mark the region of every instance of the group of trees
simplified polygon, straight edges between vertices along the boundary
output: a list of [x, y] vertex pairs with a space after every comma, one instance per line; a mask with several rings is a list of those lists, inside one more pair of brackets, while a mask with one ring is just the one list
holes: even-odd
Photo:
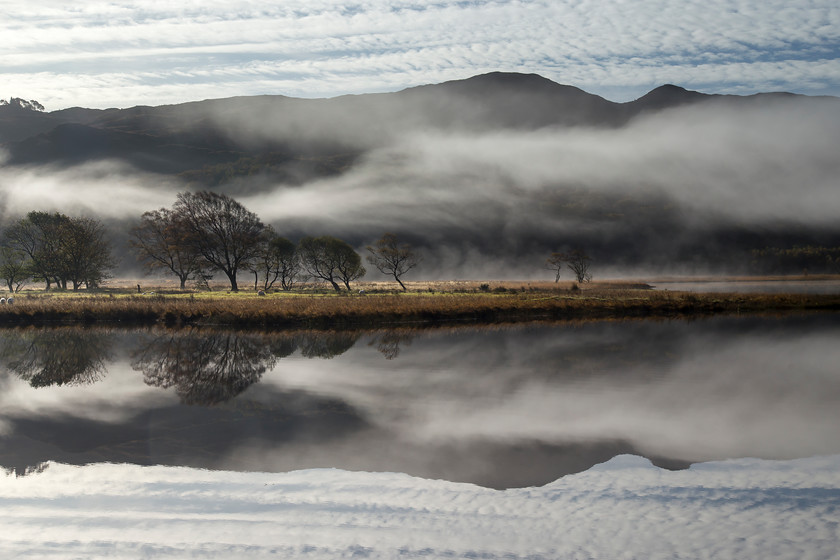
[[[179, 193], [173, 207], [145, 212], [130, 233], [130, 243], [148, 270], [175, 274], [183, 290], [190, 281], [203, 286], [219, 272], [227, 276], [231, 291], [239, 291], [238, 277], [247, 272], [254, 274], [254, 288], [268, 290], [277, 287], [286, 291], [309, 279], [324, 281], [338, 292], [366, 274], [361, 257], [347, 242], [331, 236], [304, 237], [296, 244], [276, 232], [238, 202], [227, 195], [204, 191]], [[30, 280], [44, 282], [48, 290], [54, 286], [63, 289], [95, 288], [110, 275], [116, 264], [102, 223], [90, 217], [71, 217], [61, 213], [31, 212], [4, 229], [0, 238], [0, 274], [10, 291], [16, 292]], [[387, 233], [367, 248], [366, 261], [382, 273], [392, 277], [406, 291], [402, 277], [419, 264], [420, 259], [411, 246], [400, 241], [394, 234]], [[590, 281], [589, 256], [575, 249], [569, 253], [552, 253], [545, 265], [556, 273], [556, 282], [565, 266], [573, 271], [578, 282]]]
[[[238, 275], [248, 271], [253, 272], [255, 288], [270, 289], [276, 286], [287, 291], [306, 279], [316, 279], [328, 283], [337, 291], [351, 288], [350, 283], [367, 273], [360, 255], [346, 242], [331, 236], [305, 237], [296, 244], [278, 234], [269, 226], [264, 225], [255, 214], [230, 197], [212, 192], [180, 193], [173, 207], [144, 213], [139, 224], [131, 231], [131, 243], [140, 258], [150, 270], [160, 270], [177, 275], [182, 290], [191, 279], [202, 285], [216, 272], [221, 272], [229, 279], [231, 291], [238, 291]], [[394, 277], [405, 290], [400, 278], [420, 261], [408, 244], [401, 244], [393, 234], [385, 234], [375, 245], [368, 247], [368, 261], [381, 271]]]
[[61, 213], [31, 212], [4, 229], [0, 238], [0, 276], [4, 279], [9, 291], [16, 292], [31, 279], [45, 283], [48, 290], [54, 285], [63, 289], [95, 288], [108, 277], [116, 262], [112, 257], [110, 244], [105, 234], [105, 229], [101, 222], [89, 217], [70, 217]]
[[590, 268], [591, 258], [587, 253], [580, 249], [575, 249], [569, 252], [553, 252], [547, 260], [545, 264], [546, 268], [555, 272], [555, 282], [558, 282], [564, 269], [567, 268], [572, 271], [578, 283], [590, 282], [591, 278]]

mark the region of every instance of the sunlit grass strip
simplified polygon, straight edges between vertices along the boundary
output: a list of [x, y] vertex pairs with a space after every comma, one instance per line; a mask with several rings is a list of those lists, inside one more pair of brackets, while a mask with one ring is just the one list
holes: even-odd
[[348, 295], [293, 295], [217, 294], [213, 296], [163, 295], [104, 296], [100, 295], [34, 295], [17, 298], [14, 305], [0, 305], [0, 321], [6, 324], [93, 323], [186, 325], [195, 324], [277, 328], [296, 327], [330, 328], [416, 322], [449, 323], [469, 321], [489, 323], [537, 319], [557, 319], [627, 317], [661, 317], [802, 310], [840, 310], [840, 295], [756, 294], [704, 294], [642, 290], [605, 290], [561, 293], [533, 292], [510, 294], [464, 293]]

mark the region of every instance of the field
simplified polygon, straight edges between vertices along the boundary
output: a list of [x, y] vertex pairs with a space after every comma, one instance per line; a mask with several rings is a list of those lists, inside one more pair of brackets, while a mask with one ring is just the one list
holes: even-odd
[[359, 283], [353, 292], [337, 292], [319, 287], [309, 287], [291, 292], [272, 292], [261, 296], [251, 288], [233, 294], [218, 286], [212, 291], [180, 291], [164, 284], [137, 290], [136, 282], [122, 281], [92, 293], [31, 290], [15, 296], [14, 305], [0, 305], [0, 325], [84, 324], [141, 325], [163, 324], [172, 326], [205, 325], [269, 328], [344, 328], [415, 324], [491, 323], [565, 319], [702, 316], [723, 313], [774, 313], [815, 310], [840, 310], [840, 295], [698, 293], [652, 290], [645, 284], [629, 282], [594, 282], [580, 287], [570, 283], [526, 282], [487, 282], [457, 281], [408, 283], [408, 292], [401, 292], [389, 283]]

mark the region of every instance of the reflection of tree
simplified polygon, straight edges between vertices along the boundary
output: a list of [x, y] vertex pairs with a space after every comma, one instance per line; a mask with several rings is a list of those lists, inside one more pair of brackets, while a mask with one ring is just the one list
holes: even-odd
[[147, 384], [164, 388], [174, 387], [184, 403], [190, 404], [209, 405], [225, 402], [260, 380], [264, 373], [275, 366], [277, 359], [289, 356], [299, 348], [304, 357], [333, 358], [351, 347], [359, 337], [359, 333], [308, 333], [274, 334], [239, 332], [172, 331], [155, 336], [143, 342], [132, 354], [132, 368], [143, 372]]
[[394, 330], [389, 330], [378, 334], [370, 341], [369, 346], [376, 345], [378, 351], [383, 354], [386, 359], [391, 360], [399, 356], [401, 344], [410, 345], [415, 336], [406, 331]]
[[152, 338], [132, 353], [132, 367], [143, 372], [146, 384], [165, 388], [174, 387], [185, 404], [211, 405], [229, 400], [260, 379], [265, 371], [274, 366], [276, 359], [269, 337], [256, 333], [175, 331]]
[[344, 353], [350, 349], [356, 342], [360, 336], [360, 332], [348, 331], [335, 331], [337, 332], [308, 333], [300, 338], [300, 346], [301, 354], [307, 358], [318, 358], [331, 359]]
[[113, 341], [112, 335], [106, 331], [75, 328], [8, 330], [4, 331], [0, 345], [0, 363], [34, 387], [43, 387], [51, 385], [86, 384], [95, 382], [102, 378], [106, 372], [104, 362], [109, 359]]

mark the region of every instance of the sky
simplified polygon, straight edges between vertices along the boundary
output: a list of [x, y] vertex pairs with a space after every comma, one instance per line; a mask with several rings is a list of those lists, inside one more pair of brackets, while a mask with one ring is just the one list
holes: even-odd
[[402, 558], [564, 559], [619, 558], [671, 559], [690, 558], [837, 559], [837, 505], [840, 500], [840, 455], [778, 462], [749, 459], [700, 464], [683, 471], [667, 472], [636, 456], [622, 455], [580, 474], [572, 475], [542, 487], [498, 491], [467, 484], [414, 478], [404, 474], [351, 472], [334, 469], [318, 469], [284, 473], [239, 473], [181, 468], [101, 464], [77, 467], [51, 463], [41, 472], [18, 478], [0, 473], [0, 552], [4, 557], [50, 559], [90, 557], [133, 558]]
[[619, 102], [633, 100], [664, 82], [704, 92], [745, 94], [781, 90], [809, 94], [840, 95], [840, 7], [835, 0], [589, 0], [370, 0], [348, 1], [322, 0], [188, 0], [181, 2], [151, 0], [0, 2], [0, 98], [18, 97], [40, 101], [49, 111], [74, 106], [97, 108], [167, 104], [240, 95], [280, 94], [298, 97], [331, 97], [344, 94], [392, 91], [495, 71], [535, 73]]

